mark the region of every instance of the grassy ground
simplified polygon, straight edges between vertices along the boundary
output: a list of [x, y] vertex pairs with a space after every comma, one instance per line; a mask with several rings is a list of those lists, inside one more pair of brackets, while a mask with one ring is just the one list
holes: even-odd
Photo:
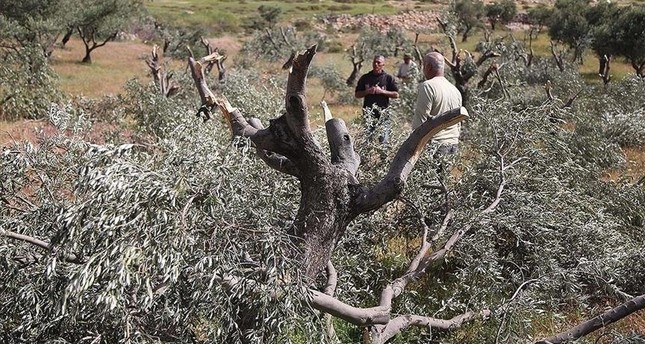
[[185, 1], [167, 0], [156, 0], [145, 4], [155, 17], [163, 18], [171, 23], [184, 26], [198, 26], [212, 33], [233, 32], [241, 32], [250, 18], [258, 15], [260, 6], [280, 8], [279, 20], [289, 22], [299, 18], [310, 18], [315, 15], [326, 14], [392, 14], [407, 10], [417, 9], [421, 10], [433, 8], [436, 3], [406, 0], [392, 1], [376, 0], [339, 2], [327, 0], [311, 1], [302, 1], [288, 0], [284, 1], [262, 0], [228, 1], [194, 0]]
[[95, 97], [110, 94], [117, 94], [121, 92], [126, 81], [132, 78], [145, 76], [149, 73], [148, 68], [144, 60], [151, 53], [151, 47], [136, 41], [128, 42], [109, 42], [106, 46], [96, 49], [92, 54], [93, 64], [85, 64], [80, 62], [84, 55], [84, 47], [81, 40], [71, 39], [64, 48], [59, 48], [54, 51], [52, 66], [59, 76], [62, 90], [72, 95]]

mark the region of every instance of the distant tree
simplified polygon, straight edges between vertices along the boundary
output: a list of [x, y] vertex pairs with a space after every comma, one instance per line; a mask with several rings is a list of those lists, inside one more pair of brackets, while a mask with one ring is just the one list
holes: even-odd
[[592, 39], [591, 44], [591, 48], [598, 57], [599, 65], [599, 69], [598, 74], [606, 85], [611, 79], [610, 70], [611, 62], [617, 51], [617, 44], [619, 44], [616, 40], [613, 31], [613, 26], [621, 12], [618, 6], [613, 3], [607, 2], [601, 2], [596, 5], [591, 7], [586, 11], [585, 16], [591, 28]]
[[114, 40], [119, 32], [123, 30], [131, 20], [141, 13], [143, 9], [141, 0], [81, 0], [74, 2], [70, 14], [71, 22], [70, 27], [74, 27], [85, 45], [85, 55], [81, 62], [88, 63], [92, 62], [91, 55], [92, 51], [103, 46], [108, 42]]
[[617, 19], [614, 24], [612, 29], [610, 29], [615, 38], [617, 54], [625, 57], [630, 62], [636, 73], [640, 77], [645, 77], [645, 6], [633, 6], [625, 9]]
[[486, 17], [488, 18], [492, 30], [495, 30], [495, 27], [498, 22], [500, 22], [505, 25], [513, 19], [517, 12], [517, 8], [515, 2], [512, 0], [503, 0], [500, 2], [496, 2], [489, 4], [485, 6], [486, 13]]
[[53, 45], [59, 36], [63, 26], [62, 20], [65, 10], [63, 4], [63, 0], [28, 0], [24, 1], [10, 0], [0, 0], [0, 21], [2, 21], [2, 34], [0, 34], [0, 42], [4, 48], [10, 47], [14, 49], [21, 49], [26, 47], [37, 46], [42, 50], [44, 56], [49, 57], [53, 50]]
[[590, 6], [588, 0], [557, 0], [554, 6], [550, 23], [549, 33], [552, 39], [557, 40], [566, 44], [573, 50], [573, 61], [582, 62], [582, 56], [586, 48], [590, 45], [591, 39], [590, 26], [585, 15]]
[[253, 63], [262, 60], [274, 61], [286, 59], [281, 68], [288, 69], [291, 65], [292, 61], [297, 51], [313, 44], [324, 44], [325, 36], [319, 32], [313, 31], [300, 32], [293, 26], [277, 26], [271, 29], [256, 30], [250, 39], [246, 40], [241, 51], [244, 57], [248, 58], [247, 62]]
[[484, 3], [480, 0], [458, 0], [454, 6], [454, 11], [458, 19], [458, 33], [461, 33], [462, 37], [462, 42], [465, 42], [474, 29], [482, 25], [482, 19], [485, 13]]
[[534, 31], [539, 34], [542, 28], [549, 25], [552, 14], [552, 10], [543, 4], [538, 5], [538, 6], [530, 8], [527, 12], [528, 19], [529, 23]]
[[281, 7], [272, 6], [268, 5], [260, 5], [257, 9], [258, 13], [248, 19], [246, 24], [244, 25], [247, 30], [252, 32], [254, 30], [261, 30], [267, 28], [271, 28], [275, 27], [279, 20], [282, 13]]

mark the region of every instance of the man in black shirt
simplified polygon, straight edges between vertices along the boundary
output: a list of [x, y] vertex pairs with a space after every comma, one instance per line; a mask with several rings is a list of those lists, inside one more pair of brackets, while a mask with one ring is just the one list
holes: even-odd
[[395, 78], [383, 70], [385, 58], [379, 55], [374, 57], [372, 64], [373, 70], [361, 76], [357, 84], [355, 91], [355, 97], [360, 98], [364, 98], [363, 105], [363, 111], [365, 118], [368, 122], [368, 132], [371, 136], [375, 130], [378, 122], [384, 122], [384, 133], [379, 136], [379, 142], [386, 143], [388, 139], [388, 134], [387, 115], [386, 110], [390, 103], [390, 98], [399, 98], [398, 88]]

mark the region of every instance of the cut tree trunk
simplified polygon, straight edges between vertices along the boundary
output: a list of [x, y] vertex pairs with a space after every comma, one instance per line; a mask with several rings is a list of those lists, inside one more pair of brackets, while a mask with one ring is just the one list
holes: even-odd
[[210, 118], [212, 109], [217, 106], [228, 122], [234, 135], [249, 138], [255, 147], [258, 154], [270, 167], [298, 178], [300, 183], [301, 201], [291, 232], [300, 249], [294, 253], [294, 258], [302, 262], [305, 274], [311, 282], [326, 266], [338, 241], [343, 235], [349, 223], [360, 214], [372, 211], [395, 199], [402, 192], [408, 177], [426, 143], [438, 132], [465, 119], [467, 115], [465, 108], [453, 109], [426, 122], [412, 132], [399, 149], [386, 176], [377, 185], [365, 186], [356, 179], [360, 159], [353, 146], [353, 140], [343, 120], [332, 118], [330, 109], [324, 105], [327, 139], [330, 147], [331, 157], [327, 155], [315, 138], [310, 127], [305, 93], [306, 77], [311, 62], [316, 52], [316, 45], [294, 57], [287, 83], [285, 101], [286, 114], [270, 121], [269, 128], [264, 128], [258, 119], [245, 119], [239, 110], [231, 106], [225, 98], [215, 96], [209, 88], [204, 75], [205, 66], [216, 57], [212, 54], [196, 61], [193, 57], [189, 57], [189, 65], [202, 102], [199, 112]]

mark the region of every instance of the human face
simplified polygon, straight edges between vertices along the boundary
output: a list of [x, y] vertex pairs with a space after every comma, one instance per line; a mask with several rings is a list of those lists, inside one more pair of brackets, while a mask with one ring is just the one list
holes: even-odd
[[372, 63], [373, 71], [374, 72], [377, 74], [379, 74], [383, 72], [384, 62], [384, 58], [380, 57], [375, 57]]

